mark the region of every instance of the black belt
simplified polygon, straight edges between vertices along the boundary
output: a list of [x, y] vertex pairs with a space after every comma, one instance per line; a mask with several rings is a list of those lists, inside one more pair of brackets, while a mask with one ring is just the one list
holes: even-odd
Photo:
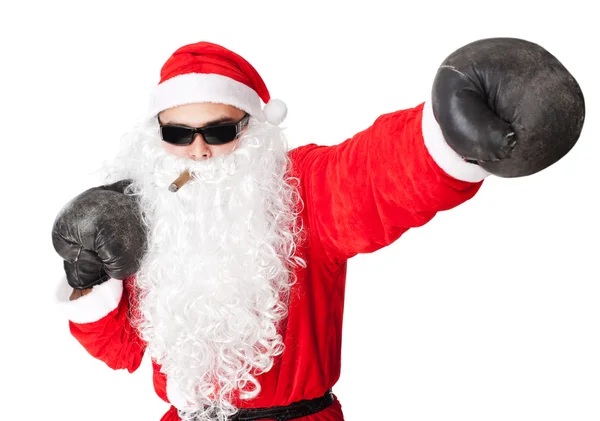
[[294, 402], [286, 406], [276, 406], [265, 408], [240, 408], [236, 414], [229, 418], [230, 421], [249, 421], [264, 420], [285, 421], [292, 420], [310, 415], [321, 411], [328, 407], [334, 403], [334, 397], [332, 391], [328, 390], [323, 396], [313, 399]]

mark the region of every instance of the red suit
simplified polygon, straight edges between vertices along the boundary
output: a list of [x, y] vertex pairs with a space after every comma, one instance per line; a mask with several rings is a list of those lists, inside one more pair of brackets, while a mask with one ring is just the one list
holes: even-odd
[[[306, 145], [290, 151], [292, 162], [292, 175], [298, 177], [300, 192], [304, 205], [302, 216], [308, 240], [297, 251], [307, 261], [307, 267], [297, 271], [298, 283], [293, 287], [286, 326], [281, 333], [286, 347], [284, 353], [276, 358], [272, 369], [258, 378], [263, 389], [254, 401], [233, 401], [239, 408], [281, 406], [297, 401], [319, 397], [336, 384], [340, 374], [342, 323], [347, 259], [359, 253], [369, 253], [391, 244], [410, 228], [424, 225], [440, 211], [451, 209], [476, 195], [487, 173], [477, 166], [463, 161], [446, 144], [428, 105], [422, 104], [414, 108], [382, 115], [367, 129], [340, 144], [332, 146]], [[63, 305], [69, 316], [71, 332], [90, 354], [115, 369], [137, 370], [142, 360], [146, 346], [129, 323], [129, 300], [132, 278], [125, 282], [113, 279], [92, 289], [91, 293], [74, 301], [67, 301], [68, 292], [62, 297]], [[154, 363], [154, 386], [159, 397], [173, 405], [161, 420], [179, 420], [176, 408], [181, 398]], [[319, 413], [298, 419], [304, 421], [342, 421], [343, 417], [340, 404], [336, 397], [334, 404]]]

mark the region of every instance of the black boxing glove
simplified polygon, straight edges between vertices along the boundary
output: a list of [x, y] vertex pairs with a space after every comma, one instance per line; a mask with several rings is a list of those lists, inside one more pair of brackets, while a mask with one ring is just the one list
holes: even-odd
[[87, 289], [104, 282], [110, 278], [124, 279], [136, 273], [146, 248], [146, 231], [142, 221], [140, 207], [135, 197], [124, 194], [125, 189], [130, 183], [127, 179], [113, 184], [91, 188], [77, 196], [64, 206], [55, 219], [52, 231], [52, 239], [55, 250], [64, 260], [64, 267], [68, 283], [73, 288], [78, 290]]
[[529, 175], [542, 170], [555, 163], [570, 151], [579, 138], [584, 120], [585, 110], [583, 94], [576, 80], [556, 58], [539, 45], [524, 40], [512, 38], [492, 38], [476, 41], [458, 49], [445, 59], [435, 77], [432, 90], [432, 110], [446, 141], [453, 150], [468, 161], [478, 164], [488, 172], [503, 177], [516, 177]]

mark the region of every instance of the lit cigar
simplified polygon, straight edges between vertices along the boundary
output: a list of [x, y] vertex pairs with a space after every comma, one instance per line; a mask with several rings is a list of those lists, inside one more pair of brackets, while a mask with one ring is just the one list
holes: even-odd
[[168, 189], [172, 192], [176, 192], [185, 184], [191, 179], [191, 175], [190, 175], [189, 171], [185, 171], [172, 183], [171, 183]]

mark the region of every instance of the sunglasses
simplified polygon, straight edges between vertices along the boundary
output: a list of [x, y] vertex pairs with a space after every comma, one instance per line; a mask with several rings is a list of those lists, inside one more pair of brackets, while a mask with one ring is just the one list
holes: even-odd
[[206, 143], [210, 145], [224, 145], [236, 139], [241, 131], [248, 123], [250, 117], [247, 113], [238, 123], [230, 123], [211, 125], [199, 128], [192, 128], [184, 126], [174, 125], [164, 125], [158, 120], [160, 126], [162, 139], [167, 143], [178, 146], [184, 146], [192, 144], [197, 133], [201, 135]]

